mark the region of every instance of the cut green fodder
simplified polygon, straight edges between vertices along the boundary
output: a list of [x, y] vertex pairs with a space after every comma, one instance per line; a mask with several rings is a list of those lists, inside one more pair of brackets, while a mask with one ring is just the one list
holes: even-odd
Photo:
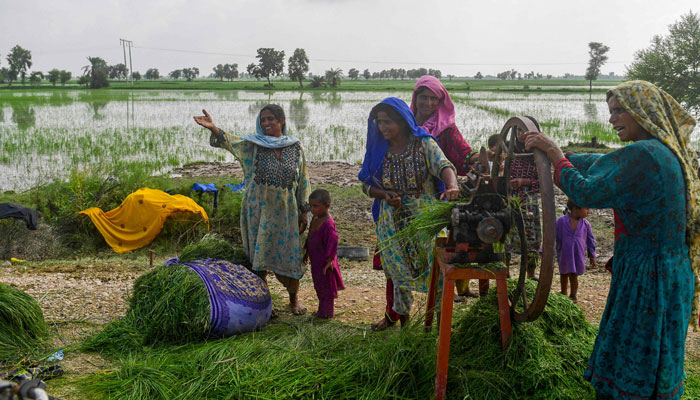
[[[592, 386], [582, 378], [598, 330], [588, 323], [581, 309], [564, 296], [557, 293], [550, 293], [546, 307], [541, 317], [534, 322], [514, 324], [511, 342], [505, 350], [501, 348], [499, 318], [496, 291], [492, 289], [487, 296], [478, 300], [457, 323], [452, 338], [451, 364], [450, 387], [447, 391], [458, 395], [452, 398], [496, 399], [594, 399], [595, 395]], [[528, 279], [525, 290], [530, 294], [535, 292], [536, 285]], [[515, 281], [509, 281], [509, 291], [514, 291]]]
[[436, 347], [435, 336], [422, 334], [422, 327], [416, 326], [406, 330], [367, 334], [363, 331], [331, 321], [318, 323], [306, 320], [290, 323], [278, 323], [269, 325], [262, 331], [209, 342], [155, 350], [121, 359], [117, 370], [86, 378], [83, 386], [86, 397], [93, 398], [134, 400], [139, 399], [183, 399], [200, 398], [204, 392], [208, 399], [289, 399], [312, 398], [341, 399], [406, 399], [429, 398], [433, 391]]
[[252, 267], [243, 249], [234, 247], [227, 241], [212, 233], [208, 233], [199, 241], [189, 245], [184, 248], [179, 258], [180, 262], [186, 262], [201, 259], [211, 258], [229, 261], [235, 264], [239, 264], [248, 268]]
[[[85, 396], [91, 398], [136, 400], [147, 399], [180, 399], [197, 398], [206, 393], [208, 399], [254, 398], [265, 399], [329, 398], [336, 399], [405, 399], [430, 398], [434, 391], [435, 358], [437, 346], [435, 333], [425, 335], [418, 323], [403, 330], [372, 333], [332, 321], [320, 323], [309, 319], [297, 319], [292, 323], [276, 322], [258, 332], [222, 339], [176, 347], [160, 347], [122, 357], [115, 370], [86, 378], [80, 385]], [[515, 324], [511, 344], [505, 350], [501, 348], [498, 309], [494, 290], [462, 315], [456, 314], [447, 390], [448, 398], [499, 399], [524, 398], [547, 399], [585, 399], [594, 397], [592, 389], [582, 378], [586, 360], [591, 350], [596, 331], [586, 321], [581, 311], [567, 297], [552, 294], [542, 317], [534, 323]], [[534, 292], [534, 285], [528, 283], [528, 292]]]
[[203, 340], [209, 335], [210, 313], [209, 300], [205, 285], [199, 276], [187, 266], [175, 265], [158, 267], [138, 278], [134, 284], [133, 294], [129, 300], [129, 309], [124, 317], [107, 325], [103, 331], [87, 339], [82, 346], [82, 350], [100, 352], [106, 354], [118, 355], [141, 350], [143, 346], [153, 346], [165, 343], [179, 344]]
[[34, 354], [43, 350], [49, 335], [49, 329], [44, 319], [43, 313], [37, 301], [29, 295], [18, 289], [0, 282], [0, 363], [7, 361], [15, 361], [24, 356]]

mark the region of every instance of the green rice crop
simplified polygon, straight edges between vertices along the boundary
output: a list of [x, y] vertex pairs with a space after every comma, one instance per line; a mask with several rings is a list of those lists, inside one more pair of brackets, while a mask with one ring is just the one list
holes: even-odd
[[0, 283], [0, 363], [8, 361], [15, 361], [23, 356], [38, 353], [46, 345], [49, 334], [49, 329], [44, 319], [43, 313], [38, 303], [33, 297], [14, 287]]

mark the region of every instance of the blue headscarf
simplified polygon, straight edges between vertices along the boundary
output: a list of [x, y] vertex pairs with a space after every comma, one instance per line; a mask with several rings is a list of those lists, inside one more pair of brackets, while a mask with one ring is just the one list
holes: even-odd
[[278, 137], [266, 135], [263, 130], [260, 123], [260, 114], [258, 114], [256, 121], [256, 134], [251, 134], [243, 136], [242, 139], [266, 148], [277, 149], [289, 146], [299, 142], [299, 139], [287, 134], [286, 123], [283, 127], [282, 136]]
[[[381, 181], [383, 161], [388, 149], [388, 143], [379, 130], [377, 124], [372, 115], [370, 115], [368, 121], [366, 151], [361, 170], [358, 175], [358, 179], [363, 182], [381, 189]], [[407, 104], [402, 100], [395, 97], [389, 97], [380, 102], [380, 104], [387, 104], [396, 110], [407, 123], [412, 134], [419, 138], [428, 137], [438, 142], [434, 137], [423, 128], [417, 124], [415, 117]], [[379, 213], [379, 200], [375, 198], [372, 208], [373, 219], [376, 223]], [[444, 183], [440, 180], [436, 180], [439, 193], [444, 192]]]

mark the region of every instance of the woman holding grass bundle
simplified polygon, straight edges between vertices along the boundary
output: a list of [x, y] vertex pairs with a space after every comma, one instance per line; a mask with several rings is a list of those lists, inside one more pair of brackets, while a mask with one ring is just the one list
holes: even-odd
[[612, 280], [607, 302], [599, 327], [599, 333], [584, 376], [594, 387], [599, 398], [679, 399], [683, 394], [685, 342], [689, 321], [697, 321], [697, 277], [700, 270], [700, 186], [694, 152], [688, 144], [696, 122], [670, 95], [647, 81], [629, 81], [609, 90], [607, 96], [611, 123], [622, 141], [632, 143], [606, 155], [581, 154], [565, 156], [555, 142], [540, 132], [526, 132], [525, 137], [526, 149], [538, 148], [545, 152], [555, 168], [554, 181], [580, 207], [613, 208], [615, 216], [615, 246], [612, 264]]
[[310, 185], [303, 150], [297, 138], [287, 135], [284, 111], [280, 106], [270, 103], [261, 109], [256, 122], [256, 133], [239, 138], [233, 136], [216, 127], [207, 111], [203, 110], [204, 116], [194, 117], [196, 123], [211, 131], [210, 146], [227, 149], [239, 160], [245, 176], [245, 193], [241, 205], [240, 224], [243, 247], [246, 251], [253, 269], [265, 278], [267, 271], [272, 271], [288, 291], [292, 313], [299, 315], [307, 311], [298, 301], [299, 280], [305, 271], [302, 261], [300, 234], [306, 229]]
[[[454, 105], [449, 94], [443, 84], [436, 78], [428, 74], [418, 79], [414, 89], [410, 108], [415, 116], [417, 124], [427, 131], [430, 135], [436, 138], [441, 150], [456, 169], [457, 175], [466, 175], [469, 170], [469, 160], [472, 153], [471, 148], [465, 141], [455, 123], [455, 112]], [[393, 303], [393, 283], [390, 277], [387, 281], [386, 293], [387, 307], [384, 318], [371, 325], [373, 330], [383, 330], [392, 325], [398, 320], [398, 315], [391, 310]], [[469, 280], [461, 280], [457, 282], [458, 295], [463, 296], [474, 296], [469, 290]], [[480, 292], [488, 292], [488, 279], [480, 282]], [[375, 262], [375, 269], [382, 270], [380, 262]]]
[[442, 187], [447, 186], [440, 198], [455, 200], [460, 196], [454, 167], [444, 155], [434, 137], [418, 125], [413, 114], [406, 103], [397, 98], [391, 97], [384, 100], [372, 109], [368, 122], [366, 152], [359, 178], [366, 194], [375, 199], [372, 209], [379, 243], [381, 263], [387, 277], [393, 281], [393, 309], [399, 316], [402, 326], [407, 322], [413, 299], [411, 290], [427, 291], [431, 265], [433, 238], [429, 238], [423, 243], [401, 243], [391, 238], [411, 222], [411, 217], [419, 211], [421, 205], [436, 200]]

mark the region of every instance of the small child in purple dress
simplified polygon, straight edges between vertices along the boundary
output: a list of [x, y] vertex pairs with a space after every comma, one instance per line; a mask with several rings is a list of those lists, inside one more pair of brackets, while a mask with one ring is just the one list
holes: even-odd
[[319, 302], [319, 306], [315, 316], [319, 318], [332, 318], [334, 314], [334, 300], [337, 296], [338, 290], [344, 289], [342, 278], [337, 258], [338, 235], [333, 218], [329, 214], [331, 200], [328, 191], [321, 189], [317, 189], [311, 193], [309, 200], [310, 210], [313, 216], [306, 242], [304, 260], [307, 264], [310, 260], [313, 283]]
[[573, 302], [577, 303], [578, 275], [585, 274], [586, 254], [590, 259], [591, 267], [595, 267], [595, 240], [590, 223], [585, 219], [590, 209], [580, 207], [568, 199], [567, 206], [568, 213], [556, 220], [556, 246], [561, 282], [561, 293], [567, 295], [569, 281], [571, 285], [571, 291], [569, 295]]

